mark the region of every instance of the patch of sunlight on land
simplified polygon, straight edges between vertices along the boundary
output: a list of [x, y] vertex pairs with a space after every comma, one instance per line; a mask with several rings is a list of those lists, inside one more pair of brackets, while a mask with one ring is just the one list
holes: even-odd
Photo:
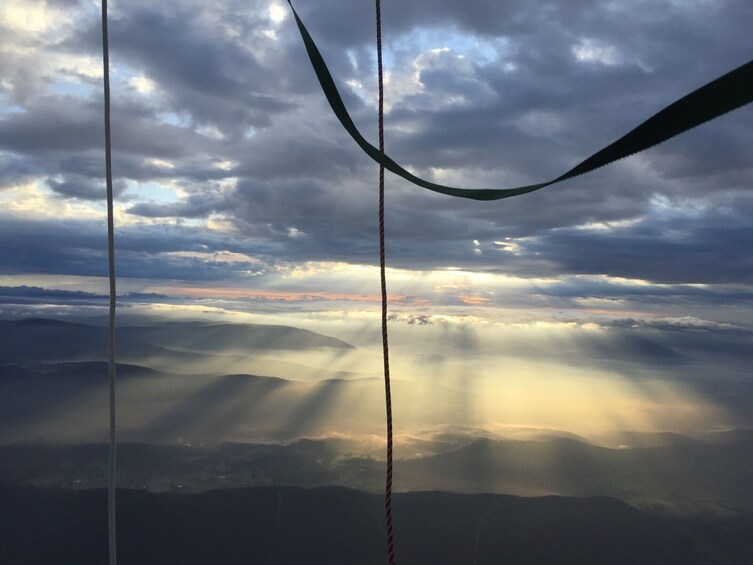
[[[474, 430], [473, 435], [518, 438], [523, 430], [545, 432], [564, 431], [588, 438], [625, 430], [641, 432], [670, 431], [692, 436], [724, 427], [731, 422], [724, 409], [677, 382], [652, 379], [631, 380], [630, 376], [588, 367], [576, 368], [552, 362], [508, 358], [480, 359], [473, 355], [460, 359], [421, 356], [411, 359], [399, 345], [393, 355], [393, 408], [397, 436], [424, 436], [452, 430]], [[335, 437], [342, 433], [365, 438], [384, 434], [384, 392], [378, 348], [341, 353], [328, 352], [281, 353], [213, 361], [227, 365], [183, 367], [146, 360], [164, 371], [171, 368], [175, 374], [118, 380], [119, 427], [124, 440], [174, 443], [179, 436], [193, 443], [227, 441], [287, 441], [302, 437]], [[13, 430], [16, 440], [29, 441], [44, 437], [60, 441], [102, 441], [106, 436], [107, 387], [104, 381], [95, 387], [83, 389], [24, 427]], [[285, 381], [244, 376], [248, 374], [287, 377]]]
[[622, 430], [649, 432], [669, 430], [693, 435], [718, 426], [724, 415], [724, 411], [679, 385], [652, 381], [635, 382], [624, 376], [586, 369], [577, 372], [559, 365], [530, 362], [512, 369], [513, 375], [507, 378], [494, 375], [481, 380], [472, 386], [472, 396], [475, 400], [476, 417], [484, 428], [497, 431], [510, 427], [524, 426], [567, 431], [588, 437], [609, 431]]
[[[711, 430], [735, 427], [739, 422], [722, 406], [704, 395], [684, 378], [684, 365], [662, 365], [622, 350], [616, 335], [593, 324], [563, 323], [550, 320], [506, 324], [437, 310], [432, 316], [404, 315], [390, 325], [395, 431], [399, 437], [421, 437], [444, 430], [473, 430], [476, 435], [517, 438], [522, 430], [558, 430], [589, 437], [629, 430], [643, 432], [668, 431], [694, 435]], [[196, 302], [189, 304], [136, 304], [120, 309], [126, 324], [128, 314], [148, 314], [174, 320], [196, 320], [206, 323], [256, 323], [300, 327], [355, 344], [355, 348], [328, 347], [294, 350], [210, 348], [190, 347], [197, 358], [180, 361], [175, 356], [155, 354], [138, 359], [121, 352], [121, 361], [172, 373], [166, 377], [120, 380], [118, 398], [124, 439], [175, 442], [178, 436], [194, 442], [291, 440], [300, 437], [338, 437], [342, 434], [372, 439], [384, 434], [384, 394], [378, 311], [353, 308], [339, 310], [244, 313]], [[24, 440], [70, 433], [88, 439], [105, 439], [106, 390], [104, 386], [85, 390], [19, 433]], [[286, 382], [257, 380], [242, 375], [286, 378]]]
[[[607, 363], [595, 358], [587, 334], [606, 333], [562, 324], [475, 328], [458, 324], [441, 327], [411, 327], [407, 332], [425, 334], [422, 339], [410, 339], [400, 331], [395, 332], [392, 351], [394, 378], [407, 378], [456, 391], [457, 397], [465, 406], [461, 421], [447, 423], [477, 427], [503, 434], [503, 430], [524, 427], [563, 430], [586, 436], [617, 430], [652, 431], [673, 431], [692, 435], [728, 425], [732, 418], [725, 410], [673, 375], [660, 368], [651, 369], [628, 363]], [[409, 409], [423, 399], [397, 399]], [[598, 335], [601, 340], [609, 340], [609, 335]]]
[[[505, 428], [527, 427], [565, 430], [589, 436], [615, 430], [670, 431], [689, 434], [736, 425], [733, 417], [683, 379], [683, 368], [632, 361], [628, 353], [616, 361], [600, 358], [600, 347], [610, 344], [614, 336], [592, 324], [548, 322], [501, 324], [479, 318], [435, 315], [424, 325], [420, 316], [390, 325], [392, 379], [412, 385], [396, 396], [396, 418], [417, 428], [423, 425], [447, 425], [480, 426], [496, 433]], [[327, 316], [312, 312], [226, 315], [225, 321], [279, 324], [305, 328], [355, 344], [357, 349], [345, 351], [266, 352], [251, 354], [235, 351], [237, 361], [231, 370], [255, 369], [257, 373], [301, 380], [318, 380], [324, 376], [381, 378], [382, 370], [378, 311], [349, 310]], [[383, 393], [375, 389], [374, 403], [383, 403]], [[432, 416], [422, 424], [419, 415]], [[420, 397], [408, 392], [421, 390]], [[198, 315], [201, 306], [192, 309]]]
[[[628, 364], [606, 366], [592, 358], [582, 339], [584, 331], [573, 324], [545, 324], [505, 327], [450, 322], [425, 326], [394, 324], [391, 334], [391, 361], [397, 434], [413, 434], [450, 427], [472, 428], [500, 436], [515, 435], [520, 429], [562, 430], [588, 437], [615, 431], [670, 431], [693, 435], [734, 424], [726, 410], [661, 369], [651, 370]], [[377, 318], [341, 321], [316, 331], [361, 344], [356, 349], [262, 352], [228, 351], [234, 360], [230, 365], [214, 367], [219, 371], [272, 375], [310, 383], [334, 377], [342, 379], [368, 379], [365, 383], [331, 391], [328, 395], [318, 397], [318, 402], [327, 402], [317, 412], [319, 420], [314, 430], [300, 426], [298, 432], [330, 435], [345, 431], [379, 435], [384, 425], [382, 365]], [[302, 327], [304, 320], [286, 320], [287, 324]], [[290, 417], [295, 420], [296, 409], [289, 408]], [[300, 402], [311, 410], [311, 401]]]

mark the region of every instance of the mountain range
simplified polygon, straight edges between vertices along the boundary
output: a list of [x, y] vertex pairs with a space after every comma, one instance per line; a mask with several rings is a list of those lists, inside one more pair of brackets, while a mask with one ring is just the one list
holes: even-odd
[[[753, 563], [753, 515], [713, 520], [664, 517], [642, 512], [614, 498], [518, 497], [486, 494], [468, 495], [433, 492], [397, 493], [394, 503], [396, 549], [399, 561], [416, 565], [475, 565], [509, 563], [535, 565], [740, 565]], [[352, 563], [362, 565], [385, 563], [382, 496], [338, 487], [307, 489], [276, 486], [212, 491], [190, 495], [158, 494], [134, 490], [120, 490], [117, 495], [119, 563], [141, 565], [257, 563], [267, 565]], [[106, 490], [99, 489], [80, 491], [0, 487], [0, 562], [11, 564], [31, 563], [88, 565], [106, 562], [107, 550]]]

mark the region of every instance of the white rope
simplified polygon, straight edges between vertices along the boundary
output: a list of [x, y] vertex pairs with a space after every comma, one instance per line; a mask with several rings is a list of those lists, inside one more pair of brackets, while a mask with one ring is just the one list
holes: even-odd
[[115, 500], [116, 465], [116, 417], [115, 394], [115, 331], [116, 285], [114, 247], [113, 194], [111, 148], [110, 101], [109, 66], [109, 46], [107, 20], [107, 0], [102, 0], [103, 71], [106, 174], [107, 208], [109, 293], [108, 353], [109, 357], [108, 370], [109, 392], [109, 450], [108, 473], [108, 520], [109, 542], [109, 565], [116, 565], [116, 523]]

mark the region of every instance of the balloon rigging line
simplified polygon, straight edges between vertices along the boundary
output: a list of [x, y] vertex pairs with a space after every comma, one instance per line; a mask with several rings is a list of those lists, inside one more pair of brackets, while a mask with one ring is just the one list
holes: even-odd
[[[378, 204], [381, 302], [381, 324], [385, 393], [387, 450], [386, 455], [385, 518], [387, 549], [389, 565], [395, 565], [396, 561], [395, 553], [392, 508], [393, 456], [393, 436], [392, 405], [388, 340], [386, 271], [384, 195], [385, 191], [384, 165], [380, 163], [379, 170], [379, 200]], [[376, 0], [376, 27], [378, 82], [378, 124], [379, 150], [384, 153], [384, 91], [382, 49], [381, 0]]]
[[102, 22], [103, 70], [106, 182], [108, 255], [109, 295], [108, 342], [109, 422], [108, 490], [108, 510], [109, 564], [116, 565], [117, 558], [116, 547], [116, 521], [115, 498], [116, 468], [116, 415], [115, 392], [115, 332], [116, 286], [114, 236], [113, 201], [112, 163], [110, 104], [109, 47], [107, 12], [107, 0], [101, 1]]

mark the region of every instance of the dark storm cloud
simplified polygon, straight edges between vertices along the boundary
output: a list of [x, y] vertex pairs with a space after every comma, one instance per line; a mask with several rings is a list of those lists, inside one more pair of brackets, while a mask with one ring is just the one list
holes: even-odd
[[[230, 269], [224, 262], [211, 260], [214, 253], [227, 251], [271, 259], [280, 251], [268, 243], [233, 237], [179, 226], [155, 225], [151, 226], [134, 226], [119, 229], [116, 243], [118, 275], [125, 277], [165, 280], [219, 280], [233, 277], [232, 271], [258, 272], [265, 268], [266, 262], [235, 262]], [[80, 222], [21, 221], [6, 217], [0, 224], [0, 272], [11, 274], [65, 274], [88, 276], [107, 276], [106, 234], [104, 223]], [[202, 254], [208, 258], [203, 258], [192, 254]]]
[[[109, 300], [109, 295], [80, 291], [71, 291], [51, 288], [45, 288], [22, 285], [15, 287], [0, 286], [0, 304], [32, 305], [37, 304], [54, 304], [61, 305], [66, 304], [75, 305], [91, 303], [96, 304]], [[166, 300], [167, 296], [156, 293], [146, 293], [133, 292], [119, 295], [118, 300], [132, 300], [149, 301]]]
[[616, 319], [600, 325], [611, 327], [625, 329], [647, 329], [676, 332], [683, 332], [688, 331], [698, 333], [703, 333], [712, 332], [724, 334], [731, 334], [738, 335], [750, 338], [753, 334], [750, 330], [746, 330], [732, 324], [715, 322], [691, 317], [684, 317], [680, 318], [639, 319], [627, 318]]
[[[594, 0], [528, 2], [521, 0], [502, 2], [483, 0], [462, 3], [446, 0], [432, 2], [430, 8], [421, 0], [409, 0], [392, 7], [383, 7], [383, 32], [387, 42], [422, 27], [455, 29], [483, 38], [509, 37], [520, 43], [516, 50], [520, 58], [544, 64], [542, 53], [556, 53], [562, 37], [573, 39], [584, 38], [601, 40], [622, 47], [638, 60], [645, 56], [656, 62], [671, 63], [680, 58], [688, 65], [697, 65], [715, 73], [714, 66], [708, 62], [722, 56], [739, 58], [738, 65], [750, 56], [747, 29], [740, 23], [753, 17], [750, 4], [743, 0], [723, 0], [708, 2], [679, 2], [643, 0], [607, 3]], [[338, 0], [328, 0], [314, 3], [300, 0], [293, 4], [309, 26], [316, 40], [331, 43], [340, 47], [352, 47], [373, 43], [375, 34], [371, 8], [357, 3], [343, 3]], [[675, 76], [688, 71], [686, 66], [674, 69]]]
[[0, 190], [4, 189], [17, 184], [22, 184], [29, 179], [45, 173], [45, 169], [39, 166], [40, 164], [23, 157], [9, 153], [0, 151]]
[[[113, 54], [156, 80], [169, 96], [171, 106], [177, 111], [186, 111], [196, 125], [214, 125], [223, 132], [237, 137], [250, 127], [263, 127], [271, 124], [271, 116], [289, 109], [290, 104], [277, 94], [282, 81], [280, 73], [260, 60], [237, 42], [222, 36], [222, 30], [211, 26], [211, 22], [201, 21], [200, 16], [208, 16], [206, 12], [181, 7], [135, 6], [122, 11], [111, 27], [111, 41]], [[97, 52], [101, 41], [98, 28], [94, 26], [83, 34], [71, 39], [72, 47], [84, 47], [87, 51]], [[241, 16], [241, 32], [254, 34], [259, 32], [245, 24]]]
[[546, 285], [539, 288], [534, 287], [534, 291], [552, 297], [567, 299], [589, 298], [612, 299], [633, 299], [645, 304], [658, 304], [676, 301], [690, 301], [709, 304], [727, 303], [731, 300], [753, 302], [753, 291], [745, 290], [746, 287], [726, 287], [722, 285], [713, 285], [703, 286], [682, 284], [664, 285], [646, 285], [641, 282], [626, 280], [612, 280], [603, 278], [579, 277], [567, 277], [555, 285]]
[[688, 364], [674, 371], [674, 378], [692, 385], [711, 398], [720, 398], [725, 405], [738, 408], [741, 413], [750, 413], [751, 384], [748, 378], [750, 365], [753, 360], [753, 331], [738, 326], [690, 317], [677, 318], [641, 319], [616, 319], [599, 324], [608, 329], [608, 334], [653, 343], [682, 357]]
[[[289, 183], [291, 178], [305, 182], [314, 179], [332, 184], [331, 190], [340, 192], [348, 190], [347, 186], [353, 177], [357, 178], [368, 167], [357, 152], [357, 148], [345, 143], [339, 144], [327, 139], [326, 134], [336, 138], [340, 132], [331, 124], [323, 125], [320, 131], [313, 132], [309, 126], [291, 123], [288, 128], [286, 124], [278, 130], [261, 131], [251, 140], [231, 150], [229, 155], [240, 163], [232, 172], [250, 183], [278, 179], [283, 179]], [[295, 204], [295, 199], [291, 197], [291, 202]]]
[[44, 0], [44, 2], [47, 6], [56, 7], [63, 7], [70, 8], [77, 7], [81, 4], [82, 0]]
[[[428, 10], [425, 3], [412, 0], [393, 7], [385, 6], [382, 12], [384, 32], [396, 35], [408, 32], [418, 26], [456, 26], [465, 31], [481, 35], [520, 34], [535, 29], [543, 22], [574, 18], [573, 12], [581, 14], [590, 6], [598, 3], [594, 1], [569, 3], [565, 5], [553, 2], [532, 4], [524, 1], [506, 2], [502, 3], [486, 0], [473, 2], [459, 3], [448, 0], [433, 2]], [[374, 32], [373, 14], [369, 20], [371, 8], [358, 3], [344, 3], [334, 0], [313, 3], [299, 0], [293, 4], [306, 22], [312, 21], [310, 27], [313, 34], [329, 37], [330, 41], [341, 46], [356, 46], [365, 41], [373, 41]], [[327, 17], [320, 16], [327, 13]]]
[[604, 274], [616, 277], [640, 279], [664, 283], [753, 283], [753, 257], [750, 250], [750, 243], [753, 239], [753, 227], [747, 218], [716, 216], [710, 214], [706, 217], [688, 218], [683, 221], [645, 221], [627, 229], [616, 230], [612, 233], [599, 233], [577, 230], [561, 230], [547, 235], [538, 242], [527, 247], [527, 251], [550, 259], [557, 264], [563, 273], [578, 274]]
[[[104, 179], [102, 110], [99, 103], [66, 97], [46, 97], [29, 104], [26, 111], [12, 114], [0, 124], [0, 146], [5, 152], [0, 154], [0, 171], [5, 187], [41, 176], [48, 177], [46, 185], [60, 195], [94, 200], [104, 198], [104, 191], [99, 188]], [[123, 199], [126, 178], [144, 182], [186, 175], [201, 181], [209, 181], [222, 177], [221, 171], [211, 165], [221, 151], [219, 143], [185, 128], [157, 122], [156, 116], [143, 108], [125, 101], [113, 117], [113, 133], [115, 184], [115, 196]], [[185, 170], [173, 171], [153, 164], [153, 159], [174, 160], [179, 163], [186, 158]]]
[[53, 149], [74, 152], [102, 146], [103, 131], [101, 112], [94, 112], [94, 108], [82, 106], [78, 99], [70, 97], [47, 97], [35, 102], [28, 104], [26, 111], [13, 113], [3, 121], [0, 131], [0, 148], [18, 153], [33, 153]]
[[[384, 10], [385, 43], [393, 61], [386, 99], [394, 101], [387, 118], [387, 151], [419, 174], [442, 181], [440, 167], [462, 186], [500, 187], [543, 180], [556, 176], [680, 96], [753, 56], [747, 39], [753, 16], [749, 2], [732, 0], [698, 3], [652, 2], [432, 2], [410, 0]], [[290, 16], [278, 26], [269, 18], [267, 3], [132, 3], [117, 7], [110, 25], [114, 68], [127, 73], [114, 91], [113, 120], [116, 177], [138, 181], [170, 180], [182, 188], [181, 202], [161, 203], [139, 200], [129, 190], [129, 214], [152, 218], [200, 219], [219, 213], [265, 255], [284, 261], [331, 260], [375, 263], [375, 168], [338, 126], [319, 90]], [[750, 223], [743, 211], [753, 211], [749, 108], [745, 108], [640, 156], [538, 193], [495, 203], [468, 202], [431, 194], [388, 176], [387, 230], [390, 265], [417, 269], [453, 266], [526, 276], [589, 273], [671, 282], [751, 282]], [[95, 197], [102, 174], [101, 102], [97, 81], [84, 82], [93, 92], [65, 95], [44, 90], [51, 79], [34, 73], [28, 55], [15, 54], [2, 63], [17, 93], [26, 92], [21, 110], [0, 115], [3, 183], [41, 176], [58, 195], [74, 198]], [[375, 140], [375, 109], [359, 95], [373, 96], [373, 13], [366, 5], [336, 0], [315, 3], [300, 0], [294, 3], [319, 43], [353, 117], [368, 139]], [[145, 228], [123, 228], [129, 270], [153, 273], [161, 239]], [[99, 56], [99, 23], [92, 17], [73, 24], [68, 37], [44, 48], [72, 55]], [[20, 252], [5, 261], [7, 270], [74, 268], [41, 249], [32, 257]], [[657, 194], [698, 211], [688, 224], [655, 212]], [[170, 251], [196, 251], [196, 230], [170, 227]], [[81, 254], [71, 234], [81, 225], [60, 223], [50, 229], [74, 247], [55, 245], [63, 256]], [[156, 89], [146, 97], [124, 83], [137, 73], [150, 78]], [[573, 229], [584, 224], [627, 221], [637, 222], [628, 228], [598, 231]], [[460, 37], [486, 45], [483, 58], [472, 58], [454, 41]], [[518, 254], [502, 252], [493, 242], [509, 239], [521, 247]], [[213, 127], [226, 137], [217, 140], [198, 132]], [[201, 268], [190, 265], [186, 277], [197, 277]], [[740, 211], [730, 219], [724, 218], [723, 207]], [[153, 163], [155, 159], [169, 161], [172, 169]], [[232, 188], [215, 188], [230, 177]]]
[[[59, 180], [48, 178], [46, 181], [47, 186], [52, 190], [60, 195], [91, 200], [101, 200], [106, 193], [106, 189], [104, 181], [85, 177], [78, 175], [68, 175]], [[119, 181], [113, 183], [113, 190], [115, 197], [119, 197], [125, 191], [125, 182]]]
[[81, 291], [68, 291], [56, 289], [47, 289], [39, 287], [33, 287], [22, 285], [23, 286], [13, 287], [0, 286], [0, 300], [5, 301], [19, 298], [40, 299], [81, 299], [104, 298], [104, 295]]
[[205, 190], [189, 195], [185, 201], [177, 203], [166, 204], [140, 203], [133, 206], [128, 209], [129, 213], [140, 216], [157, 218], [162, 217], [170, 217], [193, 218], [205, 217], [212, 213], [226, 210], [229, 206], [229, 203], [218, 190], [211, 191], [206, 189]]
[[[36, 155], [51, 151], [63, 153], [68, 157], [91, 149], [101, 153], [104, 134], [102, 122], [102, 108], [100, 103], [63, 96], [43, 97], [29, 104], [26, 111], [13, 113], [0, 124], [0, 148], [20, 154]], [[135, 105], [122, 104], [113, 117], [114, 143], [117, 149], [127, 154], [145, 157], [168, 158], [179, 157], [211, 146], [211, 141], [189, 130], [168, 124], [155, 122], [155, 114]]]

